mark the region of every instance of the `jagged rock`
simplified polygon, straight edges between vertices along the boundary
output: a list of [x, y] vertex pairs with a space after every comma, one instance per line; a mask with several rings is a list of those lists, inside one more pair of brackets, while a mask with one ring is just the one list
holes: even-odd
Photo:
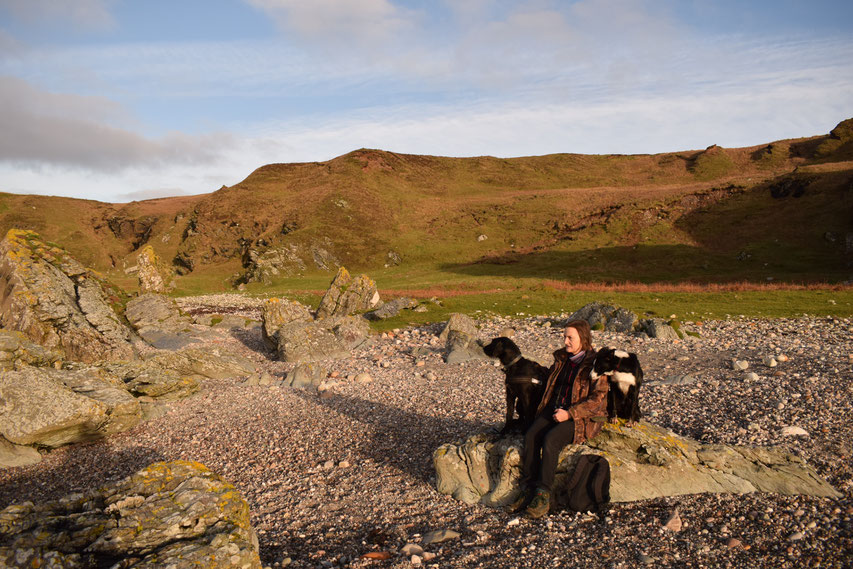
[[350, 356], [350, 352], [335, 335], [335, 333], [321, 326], [315, 322], [301, 322], [297, 321], [288, 324], [280, 328], [278, 332], [278, 343], [277, 350], [279, 360], [286, 362], [307, 362], [328, 359], [342, 359]]
[[473, 338], [478, 337], [478, 330], [476, 325], [472, 319], [465, 314], [457, 313], [452, 313], [449, 318], [448, 322], [444, 326], [439, 336], [439, 340], [446, 342], [449, 335], [452, 330], [457, 330]]
[[315, 363], [301, 363], [294, 368], [286, 377], [284, 381], [284, 385], [296, 388], [306, 388], [312, 386], [318, 386], [326, 378], [327, 372], [323, 367]]
[[271, 349], [276, 349], [278, 344], [277, 332], [283, 326], [292, 322], [308, 322], [314, 319], [309, 308], [298, 302], [293, 300], [275, 298], [271, 298], [264, 302], [262, 309], [262, 334], [265, 344]]
[[325, 318], [329, 316], [344, 316], [358, 312], [375, 308], [379, 305], [380, 298], [374, 281], [365, 275], [353, 278], [344, 267], [341, 267], [324, 295], [317, 310], [317, 318]]
[[8, 468], [38, 464], [41, 460], [41, 454], [35, 449], [28, 446], [16, 445], [6, 440], [4, 437], [0, 436], [0, 468]]
[[[789, 495], [801, 494], [836, 497], [841, 495], [799, 457], [782, 449], [702, 444], [646, 422], [633, 427], [606, 424], [600, 435], [582, 445], [566, 447], [561, 454], [554, 489], [557, 503], [564, 506], [567, 477], [582, 454], [598, 454], [607, 457], [611, 467], [611, 499], [615, 502], [625, 502], [666, 496], [706, 492], [723, 493], [774, 492]], [[481, 503], [495, 507], [510, 503], [518, 493], [517, 482], [520, 476], [520, 460], [521, 436], [496, 439], [496, 435], [476, 434], [458, 443], [441, 445], [433, 454], [438, 491], [468, 503]]]
[[183, 314], [173, 299], [159, 294], [148, 293], [135, 298], [127, 303], [125, 316], [141, 337], [149, 344], [158, 349], [177, 350], [199, 341], [192, 334], [192, 320], [188, 315]]
[[367, 340], [369, 335], [370, 329], [368, 322], [362, 317], [349, 315], [351, 316], [335, 316], [318, 320], [316, 321], [316, 325], [332, 332], [344, 348], [351, 350], [362, 346]]
[[109, 424], [108, 407], [105, 403], [76, 393], [70, 388], [48, 376], [44, 368], [25, 367], [19, 370], [4, 372], [0, 378], [0, 400], [2, 404], [0, 415], [0, 434], [13, 444], [55, 447], [70, 443], [102, 436]]
[[117, 567], [190, 569], [196, 567], [261, 569], [257, 537], [250, 523], [249, 506], [235, 487], [199, 463], [176, 461], [155, 463], [127, 478], [86, 494], [73, 494], [59, 500], [36, 505], [30, 502], [9, 506], [0, 512], [0, 567]]
[[460, 330], [451, 330], [447, 337], [445, 362], [449, 364], [456, 364], [472, 360], [487, 360], [489, 359], [485, 354], [482, 347], [477, 341], [476, 336], [471, 336]]
[[161, 352], [148, 357], [146, 361], [157, 365], [158, 367], [174, 371], [184, 379], [187, 377], [204, 379], [249, 378], [256, 377], [258, 373], [253, 362], [249, 359], [222, 348], [203, 348], [191, 346], [172, 352]]
[[659, 318], [653, 318], [640, 321], [640, 328], [651, 338], [655, 338], [669, 340], [678, 340], [680, 339], [677, 331], [664, 320]]
[[24, 364], [39, 367], [54, 365], [62, 359], [62, 354], [55, 350], [49, 350], [28, 340], [24, 334], [16, 331], [0, 329], [0, 371], [14, 369], [18, 365]]
[[[158, 365], [157, 356], [150, 361], [118, 362], [104, 364], [104, 370], [122, 382], [127, 390], [133, 395], [139, 397], [148, 397], [159, 400], [176, 400], [186, 397], [199, 390], [199, 382], [190, 375], [183, 375], [165, 366]], [[170, 360], [169, 356], [161, 356], [160, 361]]]
[[569, 320], [583, 320], [587, 321], [592, 329], [597, 330], [604, 330], [629, 333], [634, 332], [638, 325], [638, 317], [632, 312], [626, 309], [598, 302], [594, 302], [586, 305], [571, 315]]
[[20, 331], [32, 341], [47, 348], [61, 350], [67, 359], [89, 362], [110, 359], [130, 359], [135, 357], [132, 334], [111, 306], [121, 306], [125, 295], [96, 273], [84, 267], [60, 247], [42, 242], [38, 235], [33, 232], [11, 229], [0, 244], [0, 327]]
[[150, 245], [146, 245], [140, 251], [137, 256], [138, 277], [140, 293], [162, 293], [167, 291], [167, 280], [164, 276], [160, 261], [154, 250]]
[[415, 300], [405, 297], [401, 297], [385, 303], [380, 307], [364, 314], [364, 317], [370, 320], [381, 320], [391, 318], [398, 315], [401, 310], [415, 308], [419, 304]]
[[249, 249], [244, 256], [243, 263], [247, 270], [241, 280], [245, 282], [261, 282], [265, 284], [271, 284], [274, 277], [300, 275], [306, 271], [306, 265], [302, 258], [303, 253], [297, 244], [288, 244], [278, 247], [273, 247], [262, 251], [255, 249]]

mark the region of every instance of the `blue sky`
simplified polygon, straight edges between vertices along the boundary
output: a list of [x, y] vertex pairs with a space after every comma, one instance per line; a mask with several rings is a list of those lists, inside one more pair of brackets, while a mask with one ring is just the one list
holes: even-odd
[[520, 156], [556, 153], [652, 153], [703, 148], [715, 143], [727, 147], [749, 146], [778, 139], [826, 133], [853, 111], [853, 1], [583, 0], [0, 0], [0, 191], [68, 196], [112, 202], [209, 192], [244, 179], [255, 167], [274, 162], [324, 161], [361, 147], [446, 156]]

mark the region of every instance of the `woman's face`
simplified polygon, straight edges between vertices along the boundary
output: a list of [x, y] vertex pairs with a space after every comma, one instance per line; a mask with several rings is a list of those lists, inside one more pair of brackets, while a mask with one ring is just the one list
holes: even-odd
[[565, 331], [565, 344], [566, 348], [569, 353], [576, 353], [581, 351], [582, 347], [581, 340], [577, 330], [573, 327], [567, 327]]

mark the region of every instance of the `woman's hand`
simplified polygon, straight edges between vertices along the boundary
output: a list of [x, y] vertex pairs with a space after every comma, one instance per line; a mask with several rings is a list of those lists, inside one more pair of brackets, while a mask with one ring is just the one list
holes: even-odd
[[558, 409], [553, 413], [553, 418], [556, 422], [560, 423], [565, 421], [569, 419], [568, 411], [564, 409]]

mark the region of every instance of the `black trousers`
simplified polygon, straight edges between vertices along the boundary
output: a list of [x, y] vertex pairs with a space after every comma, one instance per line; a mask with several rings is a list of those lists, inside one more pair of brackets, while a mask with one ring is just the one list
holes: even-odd
[[533, 486], [551, 492], [560, 451], [566, 446], [574, 441], [574, 435], [575, 425], [572, 419], [559, 423], [549, 415], [542, 415], [537, 417], [525, 433], [522, 461], [522, 477], [520, 483], [522, 488]]

